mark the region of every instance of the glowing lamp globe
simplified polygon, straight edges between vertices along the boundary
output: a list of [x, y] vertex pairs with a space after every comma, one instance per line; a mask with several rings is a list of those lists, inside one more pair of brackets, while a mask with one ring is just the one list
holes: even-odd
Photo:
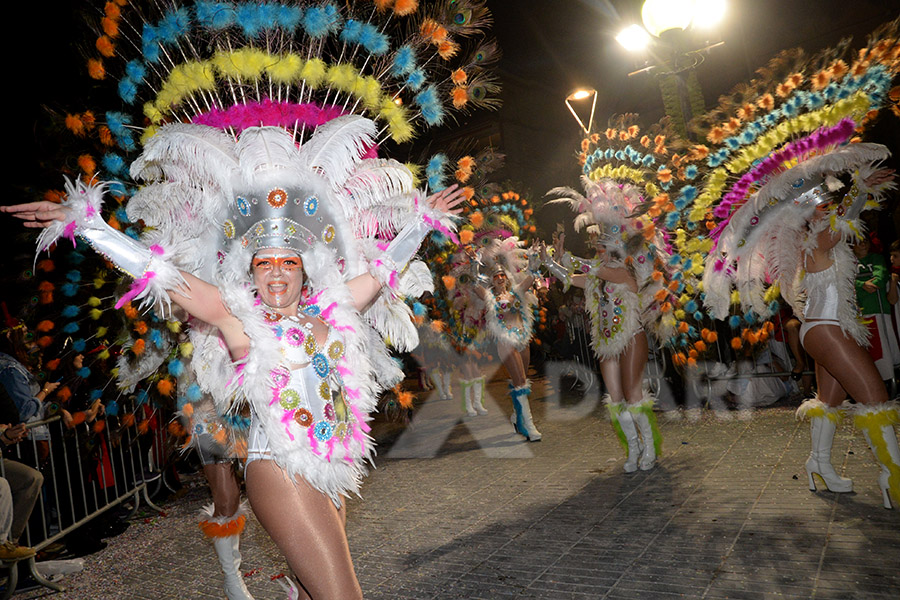
[[706, 28], [710, 28], [720, 23], [724, 18], [726, 10], [726, 0], [695, 0], [694, 18], [692, 23], [693, 27]]
[[643, 4], [641, 11], [641, 16], [645, 29], [651, 34], [658, 37], [666, 31], [679, 29], [684, 30], [690, 26], [694, 13], [694, 0], [646, 0]]

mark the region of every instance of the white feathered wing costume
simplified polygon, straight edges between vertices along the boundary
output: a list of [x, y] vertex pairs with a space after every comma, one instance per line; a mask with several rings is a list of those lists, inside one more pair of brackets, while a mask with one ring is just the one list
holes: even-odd
[[[375, 125], [359, 116], [344, 116], [320, 127], [299, 149], [289, 133], [279, 128], [252, 128], [244, 131], [237, 142], [219, 130], [199, 125], [177, 124], [165, 126], [149, 141], [142, 156], [132, 166], [132, 176], [152, 182], [134, 197], [127, 207], [129, 217], [153, 227], [156, 242], [177, 254], [179, 266], [211, 281], [219, 288], [224, 305], [241, 321], [252, 345], [248, 355], [234, 362], [214, 328], [194, 322], [191, 331], [198, 384], [215, 397], [220, 411], [234, 410], [249, 402], [267, 434], [275, 461], [291, 475], [299, 475], [333, 499], [357, 490], [373, 450], [368, 424], [380, 391], [394, 385], [404, 375], [388, 354], [386, 341], [399, 350], [413, 349], [419, 339], [403, 296], [417, 296], [433, 288], [429, 270], [419, 261], [412, 261], [402, 271], [385, 274], [384, 291], [362, 316], [355, 309], [346, 282], [367, 270], [380, 275], [373, 265], [394, 235], [413, 219], [442, 220], [443, 214], [430, 214], [407, 169], [395, 161], [361, 158], [373, 143]], [[245, 247], [230, 215], [257, 209], [249, 204], [236, 207], [236, 190], [277, 184], [287, 188], [294, 186], [313, 191], [322, 209], [302, 223], [316, 233], [301, 251], [310, 298], [322, 309], [322, 318], [343, 335], [345, 351], [336, 367], [342, 380], [344, 400], [352, 416], [353, 434], [336, 443], [317, 446], [302, 427], [272, 408], [272, 372], [283, 360], [270, 324], [266, 324], [249, 276], [253, 248]], [[301, 198], [297, 198], [292, 212], [299, 214]]]

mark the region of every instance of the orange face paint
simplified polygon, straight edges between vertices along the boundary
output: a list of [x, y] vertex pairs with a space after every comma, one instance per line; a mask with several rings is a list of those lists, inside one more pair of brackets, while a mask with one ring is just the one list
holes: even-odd
[[296, 255], [290, 256], [256, 257], [252, 260], [252, 268], [264, 271], [273, 271], [277, 268], [283, 271], [295, 271], [302, 268], [302, 261], [300, 257]]

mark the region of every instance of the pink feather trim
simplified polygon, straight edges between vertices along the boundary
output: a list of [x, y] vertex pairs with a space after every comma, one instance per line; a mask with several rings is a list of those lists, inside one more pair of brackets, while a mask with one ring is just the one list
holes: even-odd
[[[728, 220], [734, 205], [745, 198], [754, 184], [765, 180], [773, 175], [786, 171], [785, 164], [789, 161], [817, 154], [822, 154], [822, 150], [835, 147], [844, 143], [853, 135], [856, 125], [852, 119], [844, 118], [833, 126], [820, 128], [808, 136], [789, 143], [780, 150], [770, 154], [744, 175], [733, 185], [713, 212], [718, 219]], [[720, 224], [711, 234], [712, 239], [718, 239], [724, 224]]]
[[371, 427], [367, 424], [366, 420], [366, 416], [354, 405], [350, 404], [350, 409], [354, 416], [357, 422], [359, 427], [365, 432], [371, 431]]
[[124, 294], [115, 304], [115, 308], [118, 309], [125, 305], [144, 291], [148, 285], [150, 281], [156, 274], [152, 271], [147, 271], [143, 276], [133, 281], [129, 291]]
[[285, 430], [291, 441], [296, 440], [290, 430], [290, 423], [293, 422], [293, 417], [295, 412], [293, 409], [284, 412], [281, 418], [281, 422], [285, 425]]
[[63, 232], [63, 236], [71, 240], [73, 247], [77, 246], [77, 243], [75, 239], [75, 232], [77, 228], [77, 224], [73, 221], [66, 225]]
[[443, 234], [457, 245], [459, 245], [459, 240], [455, 233], [435, 219], [431, 219], [428, 215], [423, 215], [423, 219], [429, 226]]
[[343, 110], [336, 106], [321, 107], [314, 103], [300, 104], [285, 102], [275, 102], [270, 99], [265, 99], [261, 101], [235, 105], [224, 110], [216, 108], [195, 117], [192, 122], [223, 129], [233, 128], [238, 134], [246, 128], [263, 125], [283, 127], [291, 131], [295, 127], [316, 127], [326, 123], [344, 114]]
[[321, 453], [318, 449], [318, 442], [314, 434], [314, 427], [310, 426], [312, 427], [307, 428], [307, 434], [310, 444], [312, 452], [317, 455], [321, 455]]

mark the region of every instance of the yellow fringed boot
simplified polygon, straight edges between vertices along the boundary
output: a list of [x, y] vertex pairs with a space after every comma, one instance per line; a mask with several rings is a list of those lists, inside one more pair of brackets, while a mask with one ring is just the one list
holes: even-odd
[[882, 467], [882, 472], [879, 478], [880, 487], [882, 491], [884, 508], [892, 508], [892, 499], [895, 504], [900, 505], [900, 450], [894, 429], [894, 425], [900, 423], [900, 413], [896, 402], [888, 402], [883, 404], [875, 406], [858, 405], [855, 410], [854, 423], [863, 433], [877, 461]]
[[843, 420], [844, 412], [838, 408], [830, 407], [816, 398], [812, 398], [801, 404], [797, 411], [797, 418], [801, 419], [805, 417], [810, 420], [811, 450], [805, 465], [809, 479], [809, 487], [811, 491], [816, 491], [816, 485], [813, 475], [819, 475], [829, 491], [839, 493], [847, 493], [853, 490], [852, 480], [838, 475], [831, 463], [831, 454], [834, 437], [837, 425]]

